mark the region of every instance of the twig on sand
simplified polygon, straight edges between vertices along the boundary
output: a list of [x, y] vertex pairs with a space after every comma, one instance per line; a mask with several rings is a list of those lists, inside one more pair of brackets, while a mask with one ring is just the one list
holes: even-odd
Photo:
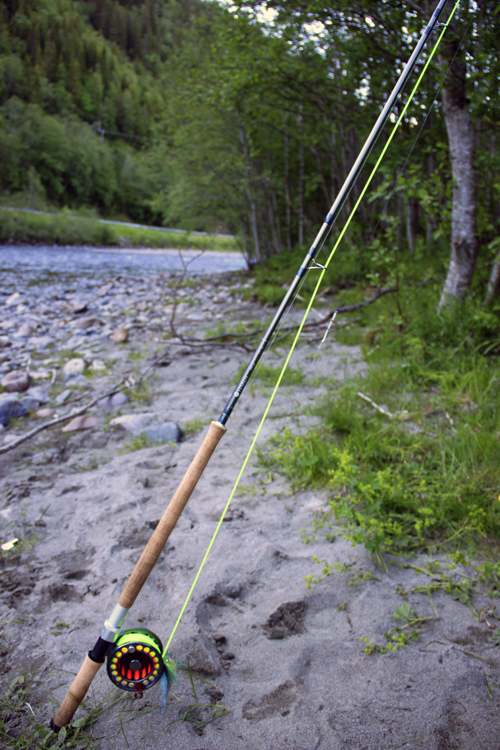
[[100, 394], [79, 409], [74, 409], [67, 414], [44, 423], [5, 445], [0, 448], [0, 454], [3, 454], [15, 448], [31, 439], [43, 431], [59, 425], [69, 420], [86, 413], [91, 408], [96, 405], [98, 401], [119, 391], [128, 384], [128, 376], [118, 384], [104, 393]]

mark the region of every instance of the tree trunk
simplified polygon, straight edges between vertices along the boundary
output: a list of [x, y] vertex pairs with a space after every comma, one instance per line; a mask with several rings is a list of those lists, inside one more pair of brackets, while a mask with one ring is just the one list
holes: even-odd
[[495, 260], [488, 284], [485, 300], [485, 305], [489, 304], [498, 294], [500, 290], [500, 256], [499, 254]]
[[304, 154], [303, 131], [303, 117], [302, 113], [303, 107], [301, 102], [298, 116], [299, 132], [299, 204], [298, 221], [298, 241], [299, 245], [302, 245], [304, 240], [304, 174], [305, 170], [304, 165]]
[[257, 215], [255, 202], [251, 188], [251, 168], [249, 156], [242, 125], [238, 123], [239, 136], [245, 160], [246, 182], [246, 188], [250, 211], [250, 224], [253, 236], [255, 258], [258, 262], [262, 261], [258, 230]]
[[458, 51], [460, 41], [456, 38], [452, 38], [439, 58], [442, 69], [446, 71], [455, 54], [457, 55], [442, 92], [443, 107], [449, 142], [453, 181], [452, 234], [451, 260], [445, 284], [439, 305], [438, 312], [453, 300], [463, 301], [471, 283], [479, 248], [479, 242], [477, 234], [477, 180], [474, 162], [474, 132], [466, 95], [466, 67], [464, 50]]
[[[291, 236], [291, 208], [290, 187], [289, 164], [289, 140], [288, 133], [286, 130], [285, 135], [285, 140], [284, 144], [285, 150], [285, 190], [286, 212], [286, 248], [290, 251], [292, 247]], [[287, 127], [287, 119], [285, 122], [285, 127]]]

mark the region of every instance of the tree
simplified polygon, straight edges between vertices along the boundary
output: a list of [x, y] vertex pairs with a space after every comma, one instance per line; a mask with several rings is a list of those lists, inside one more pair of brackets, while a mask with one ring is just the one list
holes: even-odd
[[[478, 117], [489, 116], [490, 88], [498, 78], [498, 62], [495, 49], [498, 32], [498, 3], [494, 0], [481, 0], [477, 3], [466, 0], [457, 11], [440, 52], [440, 64], [443, 72], [450, 71], [442, 91], [442, 110], [447, 129], [453, 180], [451, 255], [448, 272], [440, 303], [440, 309], [453, 300], [463, 301], [470, 287], [481, 241], [477, 224], [478, 211], [476, 157]], [[328, 3], [320, 0], [267, 0], [264, 6], [277, 12], [275, 28], [293, 38], [298, 45], [307, 34], [308, 23], [321, 22], [321, 44], [325, 49], [343, 46], [351, 64], [364, 73], [363, 79], [369, 87], [371, 96], [381, 99], [392, 86], [394, 74], [408, 57], [410, 49], [436, 5], [435, 0], [409, 1], [403, 4], [395, 0], [375, 4], [368, 0], [334, 0]], [[236, 1], [237, 7], [258, 9], [263, 3]], [[484, 239], [491, 241], [491, 236], [486, 231]], [[468, 37], [464, 35], [469, 26], [471, 31]]]

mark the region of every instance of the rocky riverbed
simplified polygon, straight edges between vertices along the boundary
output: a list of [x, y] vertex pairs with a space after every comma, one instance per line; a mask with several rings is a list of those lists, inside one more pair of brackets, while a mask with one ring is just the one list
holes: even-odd
[[[0, 456], [0, 543], [0, 617], [4, 633], [0, 677], [4, 690], [21, 671], [35, 674], [28, 701], [13, 724], [15, 732], [34, 719], [47, 722], [67, 688], [85, 653], [93, 646], [143, 548], [213, 419], [217, 419], [230, 394], [238, 372], [251, 355], [229, 341], [192, 343], [228, 330], [240, 332], [263, 325], [272, 312], [252, 301], [251, 279], [241, 273], [204, 276], [121, 268], [114, 268], [47, 272], [20, 266], [6, 270], [0, 291], [0, 364], [2, 377], [0, 450], [41, 424], [69, 414], [68, 419]], [[411, 591], [423, 580], [414, 569], [389, 566], [387, 573], [376, 568], [362, 547], [350, 547], [339, 535], [304, 544], [301, 531], [311, 529], [313, 516], [327, 509], [328, 492], [293, 492], [283, 478], [267, 471], [252, 458], [169, 650], [181, 668], [162, 714], [157, 686], [137, 702], [111, 686], [102, 668], [78, 717], [94, 707], [96, 721], [90, 728], [97, 749], [174, 747], [178, 750], [313, 750], [376, 750], [403, 747], [420, 750], [494, 750], [500, 735], [498, 648], [493, 645], [489, 623], [440, 591], [431, 598]], [[268, 401], [270, 391], [256, 377], [235, 411], [230, 426], [125, 624], [150, 628], [165, 642], [181, 609]], [[365, 367], [359, 348], [342, 346], [331, 336], [318, 354], [318, 332], [306, 334], [291, 364], [306, 374], [302, 384], [281, 387], [258, 445], [265, 452], [267, 438], [286, 426], [300, 432], [317, 419], [307, 410], [336, 379], [353, 377]], [[383, 645], [397, 607], [406, 602], [428, 619], [426, 634], [395, 652], [365, 654], [363, 639]], [[307, 590], [303, 578], [315, 571], [314, 556], [346, 568]], [[279, 366], [285, 352], [278, 347], [266, 359], [267, 366]], [[367, 573], [351, 586], [350, 566]], [[77, 416], [72, 415], [94, 400], [96, 405]]]

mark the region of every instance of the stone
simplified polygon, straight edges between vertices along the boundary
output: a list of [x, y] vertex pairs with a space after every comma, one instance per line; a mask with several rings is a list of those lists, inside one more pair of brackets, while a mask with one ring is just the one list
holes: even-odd
[[41, 350], [54, 345], [55, 343], [55, 339], [47, 334], [42, 336], [32, 337], [28, 340], [28, 344], [38, 350]]
[[63, 350], [71, 350], [78, 349], [82, 344], [81, 338], [78, 336], [73, 336], [65, 342], [60, 348]]
[[129, 329], [122, 327], [118, 328], [113, 332], [112, 339], [115, 343], [124, 343], [128, 341], [129, 337]]
[[75, 358], [70, 360], [64, 365], [63, 370], [64, 379], [67, 380], [77, 375], [81, 375], [85, 368], [85, 361], [80, 358]]
[[153, 441], [171, 442], [180, 443], [183, 437], [183, 434], [179, 426], [173, 422], [166, 422], [159, 425], [152, 425], [145, 428], [144, 433], [147, 439]]
[[35, 416], [39, 418], [49, 418], [53, 416], [54, 414], [54, 410], [50, 408], [44, 408], [40, 409], [35, 412]]
[[78, 431], [80, 430], [91, 429], [97, 426], [98, 421], [95, 417], [87, 415], [84, 415], [73, 418], [64, 428], [62, 428], [61, 432], [66, 433]]
[[103, 371], [107, 370], [107, 366], [106, 365], [103, 361], [98, 359], [94, 359], [91, 365], [91, 369], [95, 371]]
[[38, 408], [39, 404], [37, 400], [33, 398], [28, 395], [26, 395], [19, 401], [23, 404], [30, 410], [34, 410]]
[[28, 396], [36, 400], [40, 404], [47, 403], [50, 398], [49, 394], [47, 390], [41, 386], [31, 386], [27, 392], [27, 396]]
[[32, 324], [28, 323], [23, 323], [19, 328], [14, 334], [12, 334], [14, 338], [29, 338], [36, 329]]
[[125, 405], [129, 403], [129, 399], [125, 394], [121, 393], [116, 393], [99, 400], [97, 406], [101, 409], [105, 411], [110, 411]]
[[16, 292], [11, 295], [5, 300], [5, 305], [9, 306], [15, 304], [17, 304], [21, 299], [21, 294], [18, 292]]
[[120, 429], [137, 435], [144, 431], [145, 427], [154, 419], [155, 415], [152, 413], [138, 413], [134, 414], [124, 415], [110, 421], [110, 426], [119, 428]]
[[1, 337], [0, 335], [0, 349], [3, 349], [8, 347], [11, 346], [11, 342], [7, 336], [2, 335]]
[[82, 313], [87, 311], [88, 307], [88, 303], [84, 300], [79, 299], [71, 300], [70, 306], [70, 310], [74, 313]]
[[18, 325], [17, 321], [12, 319], [10, 319], [2, 321], [0, 325], [2, 329], [6, 330], [10, 330]]
[[5, 427], [7, 427], [12, 419], [28, 417], [29, 413], [29, 410], [27, 406], [15, 398], [0, 401], [0, 423]]
[[60, 405], [64, 404], [67, 399], [73, 394], [73, 390], [67, 389], [58, 394], [54, 400], [56, 405]]
[[104, 325], [104, 322], [100, 319], [94, 316], [90, 316], [88, 317], [80, 318], [76, 320], [74, 325], [75, 329], [80, 330], [85, 330], [96, 327]]
[[25, 392], [29, 387], [31, 382], [31, 378], [28, 372], [21, 370], [15, 370], [4, 375], [1, 381], [0, 381], [6, 392]]

